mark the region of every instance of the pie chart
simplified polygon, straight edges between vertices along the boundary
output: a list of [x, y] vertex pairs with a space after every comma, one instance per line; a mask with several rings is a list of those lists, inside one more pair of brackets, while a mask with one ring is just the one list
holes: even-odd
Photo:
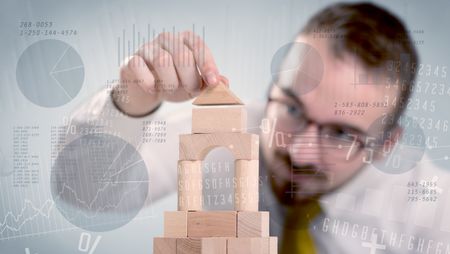
[[133, 145], [119, 137], [104, 133], [90, 134], [79, 137], [68, 144], [61, 150], [52, 168], [51, 179], [52, 196], [57, 208], [67, 221], [78, 227], [91, 231], [102, 232], [113, 230], [123, 226], [132, 220], [143, 207], [147, 198], [149, 179], [146, 165], [140, 154]]
[[318, 51], [309, 44], [301, 42], [292, 42], [283, 46], [276, 51], [271, 62], [271, 68], [272, 82], [282, 88], [289, 88], [287, 87], [295, 88], [296, 92], [300, 94], [305, 94], [315, 89], [320, 83], [322, 79], [324, 70], [324, 63]]
[[61, 106], [71, 101], [80, 91], [84, 81], [84, 66], [81, 57], [74, 48], [65, 42], [54, 39], [46, 39], [34, 43], [27, 48], [21, 55], [17, 64], [16, 73], [16, 78], [19, 88], [24, 96], [33, 103], [39, 106], [51, 108]]

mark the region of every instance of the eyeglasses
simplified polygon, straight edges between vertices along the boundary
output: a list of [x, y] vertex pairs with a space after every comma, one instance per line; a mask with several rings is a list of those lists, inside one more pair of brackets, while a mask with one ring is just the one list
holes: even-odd
[[[281, 89], [287, 98], [280, 98], [268, 97], [269, 105], [274, 107], [277, 120], [277, 131], [280, 131], [288, 137], [297, 137], [301, 144], [291, 144], [294, 145], [313, 145], [309, 142], [305, 143], [301, 142], [302, 138], [305, 140], [318, 140], [318, 145], [322, 150], [325, 157], [334, 161], [349, 161], [355, 159], [364, 150], [368, 147], [369, 154], [363, 157], [363, 162], [367, 163], [371, 163], [375, 145], [379, 144], [379, 140], [363, 133], [359, 130], [342, 124], [320, 124], [311, 119], [306, 113], [303, 106], [297, 100], [290, 90]], [[318, 135], [313, 137], [308, 133], [303, 132], [312, 124], [317, 125]]]

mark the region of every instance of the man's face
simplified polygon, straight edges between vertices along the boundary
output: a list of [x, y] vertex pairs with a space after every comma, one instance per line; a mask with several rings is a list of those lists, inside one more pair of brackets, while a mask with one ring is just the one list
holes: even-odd
[[[391, 101], [399, 92], [394, 86], [355, 84], [355, 73], [366, 69], [350, 54], [338, 59], [330, 49], [327, 39], [314, 39], [309, 36], [300, 35], [296, 40], [312, 47], [319, 53], [321, 60], [312, 54], [296, 54], [292, 49], [287, 58], [298, 57], [302, 66], [301, 70], [283, 72], [278, 75], [280, 83], [275, 85], [270, 92], [265, 119], [273, 129], [262, 133], [262, 150], [267, 167], [272, 176], [272, 186], [278, 198], [286, 204], [298, 203], [306, 199], [332, 191], [347, 182], [371, 161], [376, 159], [382, 149], [382, 145], [372, 145], [377, 142], [373, 138], [383, 131], [383, 126], [372, 127], [374, 122], [384, 115], [393, 111], [395, 106], [383, 104], [387, 101]], [[368, 80], [381, 79], [380, 75], [369, 71]], [[317, 85], [311, 85], [316, 79]], [[319, 81], [317, 74], [322, 74]], [[323, 71], [318, 70], [322, 65]], [[369, 106], [362, 106], [367, 102]]]

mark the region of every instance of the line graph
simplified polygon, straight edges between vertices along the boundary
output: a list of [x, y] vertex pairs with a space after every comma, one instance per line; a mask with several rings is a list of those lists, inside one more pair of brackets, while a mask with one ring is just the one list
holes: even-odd
[[[46, 218], [50, 219], [50, 214], [54, 206], [54, 202], [52, 200], [48, 200], [40, 207], [36, 207], [31, 200], [26, 199], [24, 202], [24, 206], [22, 210], [16, 215], [10, 211], [5, 215], [4, 220], [0, 224], [0, 236], [7, 230], [18, 232], [22, 227], [22, 226], [36, 217], [40, 215]], [[34, 214], [25, 218], [27, 209], [31, 209], [34, 213]], [[9, 222], [12, 220], [13, 223]]]
[[21, 199], [20, 195], [25, 193], [3, 194], [0, 200], [3, 212], [0, 216], [0, 241], [3, 240], [82, 228], [92, 231], [107, 231], [123, 226], [136, 217], [140, 213], [139, 219], [153, 217], [152, 209], [141, 210], [147, 199], [148, 186], [150, 182], [147, 175], [147, 168], [139, 153], [132, 145], [117, 137], [107, 134], [92, 134], [83, 136], [69, 143], [60, 153], [53, 166], [50, 179], [51, 190], [50, 196], [45, 195], [49, 190], [41, 190], [31, 191], [37, 196]]

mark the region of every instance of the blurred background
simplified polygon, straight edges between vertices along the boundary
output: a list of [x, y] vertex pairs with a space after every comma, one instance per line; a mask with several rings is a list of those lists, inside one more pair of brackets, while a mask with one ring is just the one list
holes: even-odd
[[[50, 188], [51, 166], [56, 158], [59, 144], [57, 139], [71, 112], [101, 89], [111, 85], [118, 77], [119, 64], [140, 45], [164, 31], [194, 30], [204, 39], [211, 49], [221, 72], [228, 77], [233, 91], [245, 101], [264, 101], [271, 78], [271, 63], [277, 50], [291, 41], [304, 24], [315, 12], [334, 1], [269, 0], [177, 1], [173, 0], [161, 1], [8, 1], [2, 0], [0, 11], [0, 149], [0, 253], [152, 253], [152, 238], [163, 233], [163, 210], [176, 210], [176, 194], [171, 195], [161, 200], [153, 201], [124, 224], [111, 229], [94, 232], [73, 225], [55, 208]], [[446, 0], [388, 0], [374, 2], [392, 11], [405, 22], [417, 47], [422, 65], [419, 69], [418, 78], [422, 88], [415, 91], [407, 114], [417, 121], [432, 122], [432, 126], [421, 129], [431, 141], [424, 146], [425, 152], [436, 165], [450, 169], [448, 157], [450, 146], [448, 128], [450, 101], [449, 68], [450, 46], [450, 3]], [[165, 105], [162, 110], [169, 112], [189, 107], [189, 103]], [[61, 85], [67, 89], [58, 89]]]

